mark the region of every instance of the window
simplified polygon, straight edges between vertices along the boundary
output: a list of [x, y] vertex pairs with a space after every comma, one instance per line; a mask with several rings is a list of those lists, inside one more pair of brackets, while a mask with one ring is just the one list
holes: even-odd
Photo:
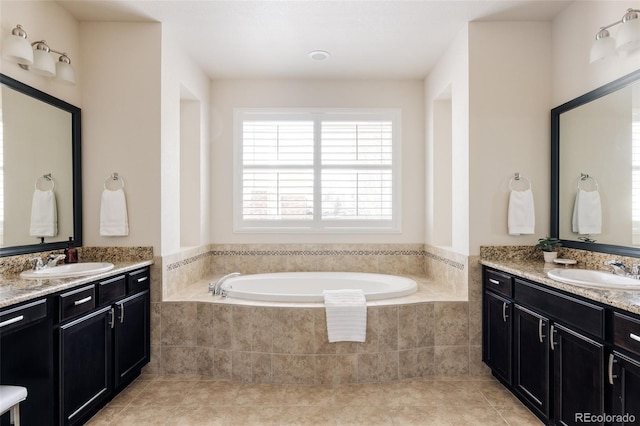
[[396, 110], [302, 110], [243, 109], [235, 111], [234, 194], [234, 230], [241, 232], [399, 232], [400, 202], [399, 170], [400, 146], [399, 130], [400, 112]]

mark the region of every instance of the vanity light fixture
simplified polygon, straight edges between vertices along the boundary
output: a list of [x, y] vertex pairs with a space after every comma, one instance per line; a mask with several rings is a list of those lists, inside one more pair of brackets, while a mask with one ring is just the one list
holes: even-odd
[[[75, 85], [75, 72], [71, 64], [70, 59], [66, 53], [57, 51], [53, 49], [43, 40], [36, 41], [30, 44], [27, 38], [27, 34], [21, 25], [17, 25], [12, 31], [12, 35], [5, 40], [3, 44], [3, 58], [10, 61], [15, 62], [22, 68], [46, 77], [53, 77], [54, 80], [64, 84]], [[55, 62], [52, 53], [59, 55], [58, 62]]]
[[[621, 20], [615, 22], [605, 26], [601, 27], [596, 35], [596, 39], [591, 48], [590, 55], [590, 62], [592, 63], [605, 58], [616, 56], [621, 52], [628, 52], [640, 48], [640, 10], [636, 9], [628, 9]], [[618, 30], [615, 39], [611, 37], [608, 29], [618, 24], [622, 24]]]

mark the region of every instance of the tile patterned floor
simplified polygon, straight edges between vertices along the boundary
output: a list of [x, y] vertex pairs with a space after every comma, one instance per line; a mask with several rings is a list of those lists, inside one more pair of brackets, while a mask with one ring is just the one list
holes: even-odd
[[499, 383], [491, 377], [438, 377], [427, 379], [378, 384], [328, 385], [315, 386], [301, 385], [264, 385], [212, 380], [204, 377], [164, 375], [156, 376], [142, 375], [90, 420], [89, 426], [108, 425], [118, 426], [137, 425], [331, 425], [421, 425], [471, 425], [475, 426], [506, 425], [541, 425], [542, 423]]

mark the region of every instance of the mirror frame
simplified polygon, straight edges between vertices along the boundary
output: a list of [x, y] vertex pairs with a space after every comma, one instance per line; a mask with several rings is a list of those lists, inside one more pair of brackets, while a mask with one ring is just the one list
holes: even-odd
[[[3, 74], [0, 74], [0, 84], [4, 85], [14, 90], [68, 112], [71, 114], [72, 137], [72, 154], [73, 218], [73, 246], [79, 247], [82, 246], [82, 191], [81, 168], [81, 109], [60, 99], [20, 82]], [[69, 241], [59, 241], [57, 242], [45, 242], [38, 244], [34, 244], [5, 247], [0, 247], [0, 257], [32, 253], [62, 249], [68, 247]]]
[[[551, 110], [551, 199], [550, 236], [559, 238], [559, 226], [560, 222], [559, 199], [560, 158], [560, 115], [563, 113], [583, 105], [628, 86], [640, 80], [640, 69], [620, 78], [556, 107]], [[640, 257], [640, 247], [625, 246], [584, 242], [573, 240], [561, 240], [563, 247], [634, 257]]]

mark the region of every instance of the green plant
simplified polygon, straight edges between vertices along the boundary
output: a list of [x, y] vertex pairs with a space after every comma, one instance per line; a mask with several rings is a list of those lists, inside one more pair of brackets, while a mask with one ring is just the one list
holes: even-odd
[[557, 248], [562, 245], [558, 238], [546, 236], [545, 238], [540, 238], [534, 248], [541, 250], [545, 252], [553, 252]]

